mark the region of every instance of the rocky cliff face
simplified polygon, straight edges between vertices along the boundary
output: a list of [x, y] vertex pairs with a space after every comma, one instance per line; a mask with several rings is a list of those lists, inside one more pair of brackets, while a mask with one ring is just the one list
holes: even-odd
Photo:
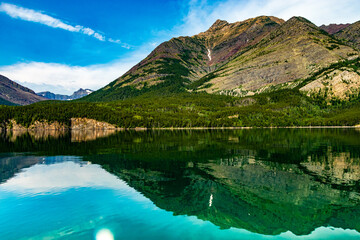
[[42, 131], [49, 130], [64, 131], [69, 129], [74, 130], [115, 130], [120, 129], [115, 126], [111, 124], [104, 122], [98, 121], [93, 119], [81, 118], [72, 118], [69, 125], [57, 122], [57, 121], [53, 122], [43, 121], [36, 121], [27, 127], [22, 125], [18, 123], [13, 119], [9, 120], [7, 123], [3, 123], [0, 127], [3, 131], [13, 131], [17, 132], [28, 131]]
[[93, 119], [81, 118], [71, 118], [71, 124], [70, 128], [73, 130], [94, 130], [105, 129], [103, 130], [112, 129], [117, 129], [117, 127], [111, 124], [104, 122], [97, 121]]
[[323, 74], [317, 79], [304, 86], [299, 90], [305, 92], [309, 96], [316, 96], [324, 98], [328, 101], [335, 100], [348, 100], [352, 96], [358, 95], [360, 91], [360, 73], [351, 69], [342, 69], [338, 70], [334, 70]]
[[14, 119], [10, 119], [9, 122], [5, 123], [3, 123], [1, 128], [6, 130], [7, 131], [18, 131], [37, 130], [64, 130], [68, 128], [65, 124], [60, 124], [60, 123], [56, 121], [51, 123], [46, 121], [36, 121], [29, 126], [27, 127], [20, 124], [15, 120]]

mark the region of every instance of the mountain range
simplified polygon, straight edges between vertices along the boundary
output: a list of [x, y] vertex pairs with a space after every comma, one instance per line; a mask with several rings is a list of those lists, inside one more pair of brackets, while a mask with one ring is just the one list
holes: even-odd
[[27, 127], [44, 121], [57, 122], [71, 129], [71, 118], [85, 118], [109, 123], [121, 128], [226, 127], [324, 126], [360, 126], [360, 22], [340, 25], [317, 26], [303, 17], [293, 17], [286, 21], [272, 16], [261, 16], [232, 24], [218, 19], [208, 30], [193, 36], [173, 38], [159, 45], [144, 59], [134, 66], [127, 72], [104, 87], [80, 99], [66, 103], [51, 102], [20, 108], [1, 107], [0, 120], [3, 124], [2, 128], [10, 128], [13, 121]]
[[[161, 44], [156, 48], [143, 60], [123, 75], [103, 88], [93, 93], [85, 99], [96, 101], [123, 99], [140, 95], [146, 92], [163, 89], [159, 92], [184, 90], [190, 92], [204, 91], [213, 94], [221, 94], [237, 96], [250, 96], [258, 93], [287, 88], [300, 88], [307, 93], [319, 93], [342, 99], [349, 95], [358, 93], [359, 83], [359, 72], [355, 69], [347, 66], [341, 69], [331, 69], [325, 74], [338, 78], [354, 79], [354, 83], [336, 86], [340, 91], [335, 89], [329, 90], [322, 84], [322, 80], [316, 84], [309, 85], [308, 79], [319, 72], [335, 63], [351, 61], [359, 57], [360, 37], [360, 22], [351, 24], [323, 26], [319, 27], [302, 17], [294, 17], [286, 21], [275, 17], [262, 16], [231, 24], [219, 19], [206, 31], [194, 36], [174, 38]], [[322, 79], [325, 75], [319, 74], [315, 80]]]
[[80, 89], [76, 91], [71, 95], [67, 95], [55, 94], [51, 92], [48, 91], [36, 93], [39, 96], [43, 97], [47, 99], [56, 100], [73, 100], [81, 98], [90, 94], [94, 91], [89, 89], [84, 89], [80, 88]]
[[[203, 92], [214, 94], [237, 96], [241, 97], [283, 89], [290, 89], [297, 88], [309, 96], [322, 96], [329, 100], [333, 99], [348, 100], [349, 96], [358, 94], [360, 87], [360, 77], [356, 65], [360, 47], [360, 21], [352, 24], [337, 24], [323, 25], [319, 27], [302, 17], [293, 17], [287, 21], [272, 16], [262, 16], [239, 22], [229, 23], [223, 20], [218, 20], [206, 31], [190, 37], [177, 37], [161, 44], [157, 47], [143, 60], [123, 75], [101, 89], [94, 92], [89, 89], [80, 89], [70, 96], [44, 92], [36, 93], [45, 99], [62, 100], [72, 100], [81, 98], [90, 94], [84, 101], [104, 101], [124, 99], [155, 91], [162, 94], [170, 92]], [[27, 100], [10, 100], [11, 96], [19, 96], [19, 93], [10, 94], [8, 90], [2, 90], [8, 97], [2, 97], [3, 101], [9, 101], [19, 105], [29, 104], [43, 99], [32, 96]], [[25, 92], [33, 94], [31, 90], [20, 87]], [[16, 84], [11, 86], [21, 86]]]

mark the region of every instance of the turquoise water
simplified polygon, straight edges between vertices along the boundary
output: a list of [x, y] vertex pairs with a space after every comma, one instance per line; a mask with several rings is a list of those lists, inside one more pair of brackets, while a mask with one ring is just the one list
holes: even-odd
[[79, 141], [69, 134], [59, 137], [38, 137], [27, 134], [20, 136], [4, 136], [0, 142], [0, 239], [211, 239], [360, 239], [360, 184], [360, 132], [352, 129], [282, 129], [278, 130], [194, 131], [122, 132], [86, 141]]

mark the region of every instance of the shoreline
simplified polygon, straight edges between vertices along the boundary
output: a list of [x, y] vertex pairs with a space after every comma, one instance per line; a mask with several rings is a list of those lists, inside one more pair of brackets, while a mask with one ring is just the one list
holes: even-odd
[[357, 126], [294, 126], [274, 127], [175, 127], [155, 128], [144, 128], [140, 127], [132, 128], [119, 128], [122, 130], [135, 130], [139, 131], [144, 130], [142, 131], [151, 130], [232, 130], [253, 129], [319, 129], [323, 128], [330, 129], [354, 129], [359, 128], [360, 130], [360, 125], [355, 125]]
[[353, 126], [291, 126], [269, 127], [175, 127], [153, 128], [140, 127], [130, 128], [90, 128], [86, 129], [68, 128], [63, 128], [59, 129], [53, 128], [26, 128], [18, 129], [0, 128], [0, 132], [25, 132], [48, 131], [57, 131], [61, 132], [72, 131], [76, 132], [95, 131], [138, 131], [161, 130], [231, 130], [254, 129], [360, 129], [360, 125]]
[[64, 123], [55, 121], [53, 122], [49, 122], [45, 120], [40, 121], [38, 120], [27, 126], [17, 123], [17, 120], [11, 119], [4, 123], [0, 124], [0, 132], [40, 132], [53, 131], [57, 132], [78, 131], [118, 131], [133, 130], [138, 131], [161, 130], [230, 130], [253, 129], [310, 129], [331, 128], [336, 129], [355, 128], [360, 128], [360, 124], [352, 126], [283, 126], [266, 126], [262, 127], [252, 126], [235, 127], [237, 126], [229, 127], [184, 127], [133, 127], [129, 128], [123, 127], [118, 127], [117, 125], [113, 124], [103, 121], [99, 121], [94, 119], [84, 118], [71, 118], [69, 124]]

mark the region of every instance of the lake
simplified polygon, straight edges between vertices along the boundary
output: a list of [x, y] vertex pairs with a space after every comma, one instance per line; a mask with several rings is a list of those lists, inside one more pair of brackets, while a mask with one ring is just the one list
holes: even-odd
[[318, 239], [360, 239], [360, 131], [356, 129], [244, 129], [240, 130], [212, 130], [146, 131], [46, 133], [20, 133], [2, 134], [0, 141], [0, 240], [34, 239], [95, 239], [100, 240], [123, 239]]

